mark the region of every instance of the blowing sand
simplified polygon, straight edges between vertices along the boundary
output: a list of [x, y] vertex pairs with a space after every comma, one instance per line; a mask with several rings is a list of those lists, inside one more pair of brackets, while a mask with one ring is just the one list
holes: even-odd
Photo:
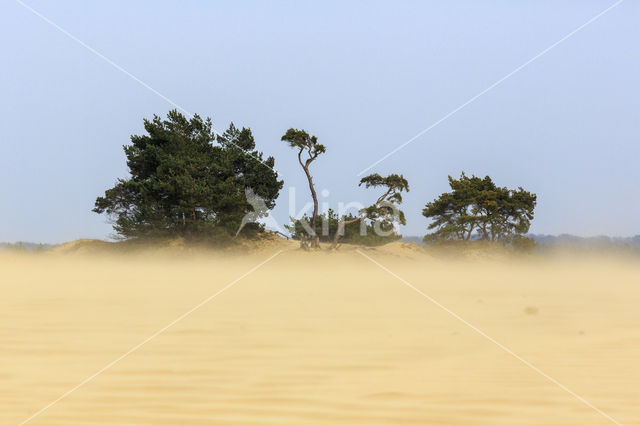
[[[99, 257], [62, 255], [0, 256], [0, 316], [0, 424], [19, 424], [221, 289], [227, 289], [32, 419], [29, 424], [119, 424], [126, 425], [149, 424], [293, 424], [416, 424], [529, 424], [580, 425], [613, 424], [607, 415], [624, 424], [640, 424], [640, 266], [631, 261], [550, 259], [474, 261], [441, 260], [380, 249], [362, 251], [417, 288], [413, 289], [352, 249], [330, 254], [302, 252], [284, 247], [285, 251], [242, 279], [235, 281], [274, 253], [267, 250], [239, 257], [204, 255], [171, 260], [168, 256]], [[581, 401], [416, 291], [423, 292], [587, 401]]]

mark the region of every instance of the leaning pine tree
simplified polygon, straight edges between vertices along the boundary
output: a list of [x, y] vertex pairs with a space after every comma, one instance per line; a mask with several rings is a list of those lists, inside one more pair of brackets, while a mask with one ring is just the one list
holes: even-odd
[[374, 203], [368, 207], [361, 209], [358, 217], [346, 219], [341, 217], [332, 244], [332, 248], [337, 248], [340, 238], [344, 235], [345, 227], [368, 220], [374, 223], [374, 228], [379, 232], [387, 232], [393, 228], [395, 224], [406, 225], [405, 215], [398, 207], [402, 202], [402, 197], [401, 192], [405, 191], [409, 193], [409, 186], [408, 182], [402, 175], [392, 174], [385, 177], [378, 174], [372, 174], [361, 179], [359, 186], [363, 185], [367, 188], [374, 187], [382, 187], [384, 191]]
[[[264, 199], [267, 208], [273, 208], [283, 183], [273, 169], [274, 159], [270, 157], [263, 161], [262, 153], [255, 150], [255, 141], [249, 129], [237, 129], [232, 123], [226, 132], [216, 137], [210, 119], [203, 120], [197, 114], [190, 119], [173, 109], [164, 120], [157, 116], [150, 120], [144, 120], [145, 135], [132, 135], [131, 144], [124, 146], [130, 177], [126, 179], [118, 179], [115, 186], [105, 192], [104, 196], [97, 198], [93, 212], [108, 214], [117, 234], [122, 238], [183, 237], [193, 240], [210, 238], [221, 239], [234, 235], [244, 216], [253, 209], [244, 196], [247, 189]], [[243, 233], [255, 232], [260, 226], [244, 227]]]

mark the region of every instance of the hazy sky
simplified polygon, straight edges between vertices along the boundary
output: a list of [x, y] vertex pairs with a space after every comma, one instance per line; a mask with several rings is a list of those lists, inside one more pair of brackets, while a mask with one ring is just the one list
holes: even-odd
[[[290, 127], [303, 128], [318, 136], [328, 152], [313, 164], [316, 185], [331, 192], [324, 202], [372, 201], [377, 194], [357, 187], [358, 173], [614, 3], [614, 1], [468, 1], [304, 2], [112, 1], [106, 2], [25, 0], [27, 4], [188, 111], [212, 117], [217, 130], [226, 128], [230, 121], [252, 128], [260, 150], [276, 157], [276, 168], [286, 183], [273, 216], [286, 223], [289, 212], [288, 186], [298, 187], [297, 210], [308, 200], [306, 181], [293, 153], [279, 138]], [[412, 186], [403, 206], [408, 222], [403, 235], [424, 235], [427, 222], [421, 215], [423, 204], [447, 189], [447, 174], [489, 174], [500, 186], [521, 186], [539, 195], [532, 233], [606, 234], [624, 236], [640, 233], [640, 96], [640, 2], [627, 0], [371, 170], [403, 173]], [[83, 237], [104, 238], [112, 232], [104, 217], [90, 212], [96, 197], [127, 173], [122, 148], [132, 133], [142, 133], [142, 118], [165, 113], [173, 106], [12, 0], [0, 4], [0, 79], [2, 135], [0, 141], [0, 241], [60, 242]]]

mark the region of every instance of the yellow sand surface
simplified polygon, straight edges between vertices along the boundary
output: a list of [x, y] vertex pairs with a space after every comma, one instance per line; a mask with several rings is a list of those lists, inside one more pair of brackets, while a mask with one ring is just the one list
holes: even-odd
[[291, 425], [314, 424], [367, 425], [541, 425], [640, 424], [640, 265], [632, 260], [550, 258], [474, 260], [439, 259], [407, 250], [341, 248], [337, 253], [298, 251], [293, 244], [284, 244], [279, 255], [267, 249], [244, 255], [142, 256], [0, 255], [0, 424], [85, 425], [196, 425]]

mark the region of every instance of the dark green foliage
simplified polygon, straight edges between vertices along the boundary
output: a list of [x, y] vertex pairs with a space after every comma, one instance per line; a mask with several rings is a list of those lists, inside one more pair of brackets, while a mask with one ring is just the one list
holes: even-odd
[[[147, 135], [132, 135], [131, 144], [124, 147], [130, 174], [130, 179], [118, 179], [114, 187], [106, 191], [104, 197], [97, 197], [93, 211], [107, 214], [113, 221], [114, 230], [122, 237], [163, 237], [210, 238], [223, 239], [235, 234], [244, 215], [253, 210], [246, 200], [245, 188], [251, 188], [255, 194], [263, 198], [267, 207], [272, 208], [283, 184], [273, 169], [274, 160], [271, 156], [262, 162], [262, 153], [255, 151], [255, 141], [249, 129], [237, 129], [232, 123], [226, 132], [216, 138], [210, 118], [203, 120], [197, 114], [189, 120], [175, 110], [169, 112], [165, 121], [156, 115], [152, 120], [143, 120]], [[255, 232], [258, 226], [246, 226], [242, 233]]]
[[358, 217], [341, 218], [339, 222], [338, 227], [334, 235], [332, 248], [337, 248], [339, 240], [345, 233], [345, 229], [353, 228], [358, 223], [361, 227], [360, 236], [365, 237], [363, 230], [370, 226], [373, 232], [371, 238], [382, 244], [390, 241], [386, 236], [392, 237], [391, 242], [395, 239], [394, 224], [398, 223], [403, 225], [406, 224], [405, 215], [398, 207], [402, 202], [402, 191], [409, 191], [408, 181], [401, 175], [393, 174], [383, 177], [378, 174], [371, 174], [361, 179], [359, 186], [363, 185], [367, 188], [374, 187], [382, 187], [387, 190], [378, 198], [374, 204], [360, 210]]
[[318, 142], [317, 137], [309, 135], [306, 131], [291, 128], [282, 136], [281, 140], [287, 142], [291, 148], [299, 148], [299, 151], [306, 151], [307, 155], [311, 162], [321, 154], [326, 152], [326, 147]]
[[[368, 246], [377, 246], [398, 240], [402, 237], [393, 231], [393, 224], [389, 225], [382, 223], [378, 225], [380, 230], [384, 231], [385, 235], [377, 235], [373, 222], [364, 222], [345, 227], [342, 242], [352, 244], [358, 244]], [[319, 219], [315, 230], [320, 242], [330, 242], [337, 231], [339, 226], [339, 220], [338, 215], [331, 209], [326, 213], [320, 214], [318, 218]], [[285, 226], [291, 234], [293, 239], [298, 240], [307, 238], [307, 233], [302, 222], [310, 223], [310, 218], [306, 215], [299, 220], [294, 220], [291, 225]], [[342, 217], [343, 221], [347, 222], [359, 218], [351, 214]], [[360, 228], [364, 225], [364, 229]]]
[[521, 236], [528, 232], [533, 217], [536, 204], [536, 195], [528, 192], [521, 188], [513, 190], [495, 185], [489, 176], [482, 179], [475, 176], [468, 177], [463, 172], [460, 179], [454, 179], [449, 175], [449, 182], [452, 192], [441, 194], [434, 202], [427, 203], [423, 211], [423, 215], [432, 221], [427, 229], [435, 231], [425, 237], [425, 242], [448, 240], [478, 240], [497, 241], [507, 244], [511, 244], [516, 236]]
[[402, 203], [402, 198], [401, 191], [409, 192], [409, 185], [407, 180], [401, 175], [393, 174], [383, 177], [378, 174], [371, 174], [361, 179], [359, 186], [363, 185], [367, 188], [374, 187], [382, 187], [386, 188], [386, 192], [381, 195], [374, 204], [362, 210], [363, 216], [372, 221], [384, 223], [388, 227], [392, 226], [396, 222], [402, 225], [406, 224], [405, 216], [403, 212], [396, 207]]

